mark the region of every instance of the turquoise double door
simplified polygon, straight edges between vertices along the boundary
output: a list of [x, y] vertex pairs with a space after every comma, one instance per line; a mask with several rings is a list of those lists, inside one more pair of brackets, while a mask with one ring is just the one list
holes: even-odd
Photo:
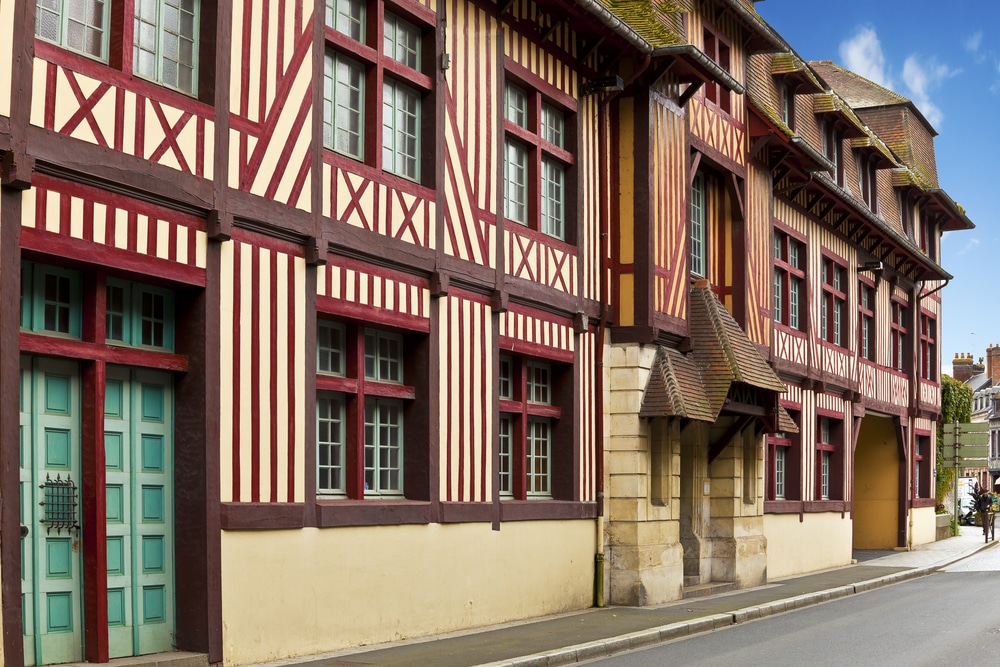
[[[103, 411], [104, 466], [85, 460], [83, 405], [80, 365], [76, 362], [40, 357], [22, 357], [20, 402], [21, 574], [25, 665], [57, 664], [85, 659], [85, 638], [106, 633], [110, 658], [170, 651], [174, 645], [173, 451], [173, 395], [170, 374], [115, 366], [107, 367]], [[103, 531], [82, 525], [83, 496], [104, 486], [107, 518]], [[107, 626], [94, 631], [86, 631], [100, 617], [94, 600], [84, 600], [84, 583], [92, 578], [102, 583], [95, 589], [106, 593]], [[104, 562], [85, 562], [85, 541], [105, 534]]]

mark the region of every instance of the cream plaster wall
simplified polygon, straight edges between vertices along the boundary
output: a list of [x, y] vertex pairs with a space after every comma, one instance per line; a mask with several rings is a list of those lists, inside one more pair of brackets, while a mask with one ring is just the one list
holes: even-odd
[[[8, 64], [12, 62], [13, 54], [14, 6], [15, 0], [0, 0], [0, 62]], [[11, 98], [12, 74], [12, 67], [6, 65], [0, 68], [0, 116], [9, 117], [11, 112], [10, 102]], [[0, 647], [0, 655], [2, 655], [2, 647]]]
[[418, 526], [388, 526], [286, 531], [224, 531], [222, 537], [223, 647], [225, 665], [238, 665], [336, 650], [342, 648], [422, 636], [585, 608], [592, 605], [597, 522], [577, 520], [504, 523], [498, 533], [487, 524], [434, 524]]
[[846, 514], [843, 518], [838, 513], [809, 513], [804, 516], [804, 521], [800, 523], [798, 514], [764, 514], [764, 531], [767, 542], [767, 576], [768, 580], [850, 564], [852, 556], [852, 521]]
[[923, 508], [915, 508], [911, 510], [913, 516], [912, 539], [912, 545], [916, 546], [936, 541], [936, 513], [934, 507], [925, 507]]

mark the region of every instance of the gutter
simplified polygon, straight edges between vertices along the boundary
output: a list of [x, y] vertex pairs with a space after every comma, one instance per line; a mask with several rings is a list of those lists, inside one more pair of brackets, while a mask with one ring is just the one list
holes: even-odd
[[597, 18], [602, 24], [627, 41], [643, 54], [648, 54], [653, 51], [652, 45], [642, 37], [625, 22], [597, 0], [575, 0], [577, 4], [581, 6]]

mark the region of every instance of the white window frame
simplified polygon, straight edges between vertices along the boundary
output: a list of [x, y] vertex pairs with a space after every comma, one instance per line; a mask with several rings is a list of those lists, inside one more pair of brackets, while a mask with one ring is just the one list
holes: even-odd
[[552, 431], [551, 420], [547, 418], [528, 416], [525, 437], [526, 494], [527, 498], [552, 498], [551, 473]]
[[[324, 61], [324, 145], [331, 150], [360, 161], [364, 160], [365, 104], [365, 68], [361, 63], [336, 51], [327, 50]], [[350, 126], [355, 119], [357, 123], [356, 131]], [[357, 102], [356, 106], [351, 106], [353, 101]], [[357, 85], [351, 80], [356, 78]]]
[[689, 206], [690, 216], [690, 273], [703, 278], [707, 277], [707, 261], [706, 232], [707, 223], [706, 180], [703, 173], [697, 172], [693, 178], [690, 190], [690, 202]]
[[382, 166], [383, 170], [413, 181], [420, 181], [421, 123], [421, 96], [418, 91], [394, 79], [387, 77], [383, 80], [382, 151]]
[[[200, 0], [151, 0], [155, 2], [156, 12], [154, 17], [141, 16], [142, 1], [137, 1], [135, 7], [133, 49], [133, 73], [138, 76], [192, 96], [198, 96], [198, 67], [200, 16]], [[191, 45], [190, 63], [167, 57], [165, 53], [167, 49], [164, 42], [172, 38], [189, 41]], [[177, 10], [179, 17], [182, 12], [191, 16], [191, 34], [181, 34], [177, 25], [167, 26], [164, 19], [165, 10], [168, 6]], [[141, 52], [149, 53], [153, 60], [153, 72], [140, 72]], [[139, 44], [142, 38], [143, 24], [150, 26], [155, 33], [154, 44]], [[177, 69], [177, 77], [175, 81], [167, 81], [165, 62], [172, 62]], [[181, 68], [189, 68], [191, 73], [190, 87], [184, 87], [180, 79]], [[190, 10], [179, 6], [190, 1]]]
[[404, 475], [403, 446], [404, 406], [401, 400], [366, 396], [364, 403], [364, 496], [371, 497], [402, 496], [404, 492], [403, 485]]
[[[340, 392], [320, 392], [317, 396], [316, 416], [317, 420], [316, 436], [317, 444], [317, 494], [323, 496], [346, 497], [346, 407], [346, 395]], [[339, 477], [339, 483], [334, 482]]]
[[[43, 40], [104, 63], [108, 63], [108, 56], [110, 0], [104, 0], [102, 13], [99, 22], [91, 22], [93, 17], [72, 17], [72, 6], [73, 0], [56, 0], [58, 6], [53, 10], [43, 6], [43, 0], [36, 0], [36, 16], [35, 35]], [[86, 44], [71, 44], [71, 29], [73, 25], [79, 25], [84, 32], [91, 31], [97, 32], [100, 37], [100, 52], [96, 54], [86, 49]], [[52, 15], [57, 25], [57, 35], [53, 38], [40, 33], [44, 15]], [[93, 4], [87, 1], [88, 7]]]

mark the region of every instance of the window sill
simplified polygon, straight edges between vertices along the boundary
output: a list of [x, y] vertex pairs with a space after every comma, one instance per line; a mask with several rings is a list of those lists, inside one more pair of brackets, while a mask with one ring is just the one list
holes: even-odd
[[799, 501], [795, 500], [764, 501], [764, 512], [772, 514], [795, 514], [833, 512], [843, 513], [851, 510], [851, 503], [841, 500]]
[[920, 497], [914, 499], [912, 503], [913, 508], [917, 508], [936, 507], [936, 498], [926, 498]]

